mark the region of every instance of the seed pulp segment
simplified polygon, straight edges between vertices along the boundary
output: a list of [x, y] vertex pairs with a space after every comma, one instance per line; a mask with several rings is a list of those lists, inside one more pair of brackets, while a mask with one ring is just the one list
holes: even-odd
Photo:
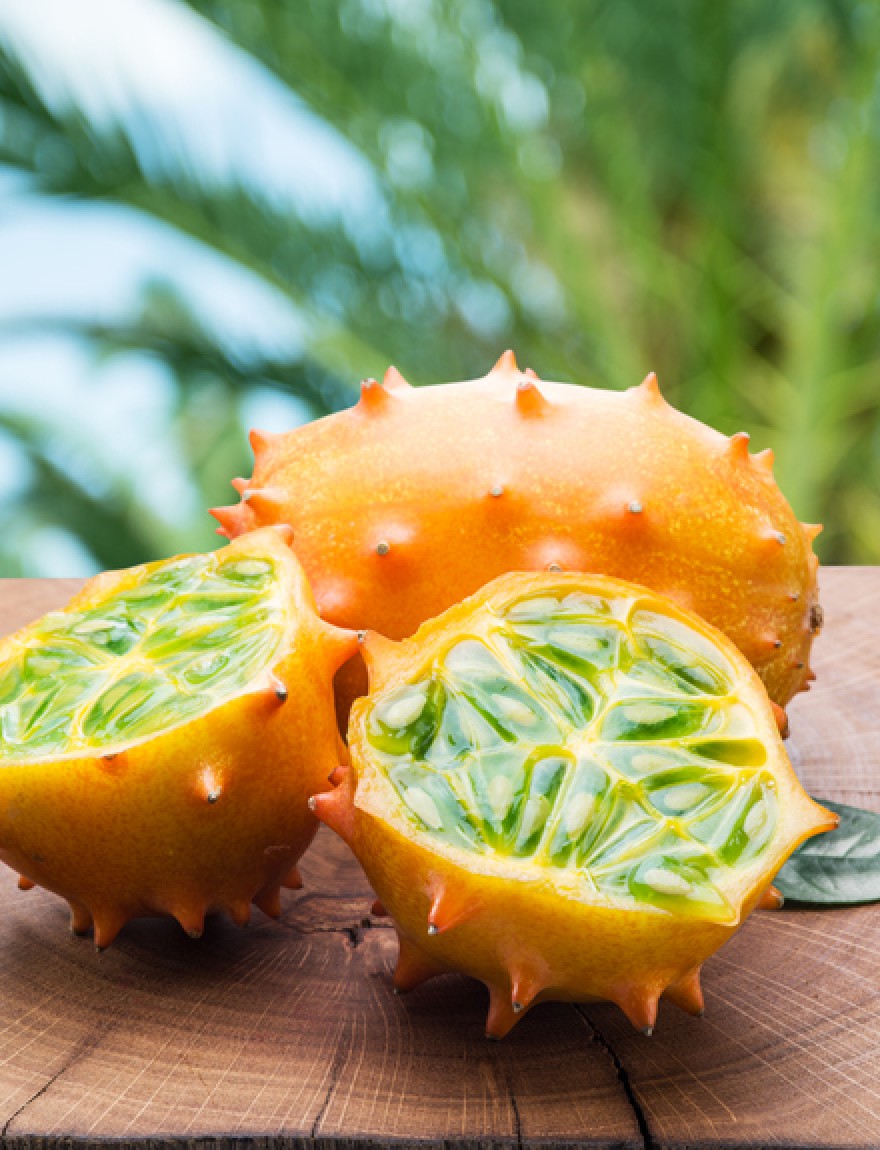
[[522, 597], [484, 612], [471, 634], [458, 637], [413, 680], [377, 696], [367, 717], [367, 734], [377, 763], [392, 784], [411, 827], [457, 848], [512, 861], [517, 866], [573, 871], [593, 896], [725, 921], [736, 918], [725, 892], [737, 872], [754, 864], [772, 840], [777, 817], [775, 786], [752, 712], [737, 695], [734, 672], [723, 653], [692, 627], [635, 598], [614, 600], [561, 588], [559, 593]]
[[0, 666], [0, 763], [79, 753], [130, 742], [195, 718], [241, 690], [269, 664], [283, 637], [286, 613], [272, 560], [261, 557], [227, 557], [222, 553], [184, 557], [152, 568], [138, 582], [127, 582], [90, 607], [52, 612], [22, 632], [5, 648]]

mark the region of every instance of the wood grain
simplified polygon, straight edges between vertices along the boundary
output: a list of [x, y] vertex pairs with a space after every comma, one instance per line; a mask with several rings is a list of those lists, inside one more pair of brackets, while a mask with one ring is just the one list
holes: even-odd
[[[612, 1007], [549, 1005], [535, 1009], [502, 1044], [483, 1039], [484, 991], [464, 978], [449, 975], [401, 999], [391, 995], [388, 976], [396, 949], [392, 930], [366, 914], [370, 897], [365, 881], [339, 841], [323, 832], [304, 863], [305, 890], [289, 894], [279, 923], [257, 916], [246, 931], [212, 920], [202, 941], [191, 941], [172, 923], [145, 921], [130, 924], [106, 954], [69, 935], [64, 905], [48, 892], [18, 892], [11, 872], [0, 873], [0, 1128], [3, 1144], [33, 1150], [70, 1142], [182, 1146], [209, 1139], [224, 1150], [259, 1140], [260, 1146], [629, 1147], [867, 1147], [880, 1145], [880, 909], [873, 907], [837, 911], [760, 913], [706, 966], [707, 1017], [697, 1021], [664, 1006], [654, 1038], [636, 1035]], [[811, 792], [880, 809], [880, 570], [850, 569], [824, 572], [827, 632], [817, 647], [817, 686], [792, 707], [792, 758]], [[10, 630], [63, 601], [78, 585], [70, 580], [0, 582], [0, 630]]]

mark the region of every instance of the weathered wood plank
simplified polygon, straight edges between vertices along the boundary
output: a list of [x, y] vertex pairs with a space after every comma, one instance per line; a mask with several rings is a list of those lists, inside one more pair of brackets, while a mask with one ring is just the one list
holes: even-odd
[[[247, 932], [213, 921], [201, 942], [190, 941], [170, 922], [131, 923], [105, 955], [68, 935], [62, 902], [43, 891], [19, 892], [10, 873], [0, 873], [0, 1127], [8, 1144], [32, 1150], [71, 1138], [131, 1145], [146, 1138], [176, 1145], [211, 1137], [227, 1148], [241, 1138], [278, 1146], [533, 1146], [866, 1147], [880, 1145], [880, 1007], [880, 909], [759, 914], [706, 968], [707, 1017], [699, 1022], [664, 1006], [654, 1038], [636, 1035], [612, 1007], [547, 1005], [532, 1012], [503, 1044], [483, 1039], [484, 991], [461, 977], [448, 976], [400, 999], [390, 994], [388, 975], [396, 946], [390, 928], [364, 916], [370, 899], [364, 879], [337, 839], [323, 832], [304, 864], [305, 890], [288, 896], [278, 924], [258, 915]], [[880, 570], [825, 571], [826, 634], [817, 646], [818, 685], [792, 707], [792, 757], [812, 793], [880, 808]], [[0, 583], [0, 630], [9, 630], [65, 600], [76, 582], [19, 580]]]

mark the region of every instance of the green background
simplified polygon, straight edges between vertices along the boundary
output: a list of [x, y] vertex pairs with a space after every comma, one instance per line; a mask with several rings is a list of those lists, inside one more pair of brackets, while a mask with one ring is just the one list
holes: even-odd
[[[121, 205], [220, 255], [233, 276], [244, 269], [300, 317], [297, 344], [235, 336], [159, 268], [141, 279], [135, 305], [124, 316], [46, 306], [0, 313], [0, 352], [24, 340], [73, 342], [86, 358], [75, 426], [0, 359], [0, 423], [9, 461], [0, 490], [0, 572], [76, 574], [217, 543], [205, 507], [231, 501], [230, 477], [251, 472], [246, 430], [258, 396], [275, 429], [349, 405], [361, 379], [395, 363], [415, 385], [482, 375], [507, 345], [545, 378], [616, 388], [632, 386], [653, 368], [669, 401], [727, 433], [748, 429], [754, 449], [775, 448], [779, 482], [801, 518], [826, 524], [817, 546], [824, 562], [880, 562], [880, 407], [878, 273], [880, 206], [880, 5], [842, 0], [551, 0], [296, 0], [201, 0], [187, 6], [207, 39], [241, 49], [279, 95], [295, 93], [319, 130], [348, 143], [370, 190], [356, 210], [331, 212], [295, 203], [248, 175], [209, 176], [176, 137], [176, 112], [144, 118], [135, 102], [107, 120], [76, 98], [51, 99], [39, 69], [0, 19], [0, 164], [18, 179], [16, 196], [112, 212]], [[128, 428], [127, 448], [106, 461], [99, 407], [145, 365], [161, 375], [165, 403], [159, 426]], [[7, 288], [32, 270], [26, 246], [0, 266]], [[248, 97], [231, 68], [226, 84], [242, 95], [235, 130], [248, 139]], [[291, 137], [291, 156], [307, 184], [311, 153]], [[283, 134], [265, 152], [284, 160]], [[22, 407], [21, 390], [35, 391], [32, 408]], [[273, 394], [300, 402], [266, 406]]]

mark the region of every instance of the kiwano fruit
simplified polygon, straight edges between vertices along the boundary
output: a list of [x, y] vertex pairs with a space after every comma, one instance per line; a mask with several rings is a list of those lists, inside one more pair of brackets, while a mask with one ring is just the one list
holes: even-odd
[[106, 947], [129, 918], [146, 914], [172, 914], [193, 937], [201, 934], [205, 913], [224, 910], [241, 925], [248, 920], [251, 900], [268, 914], [277, 914], [281, 885], [296, 885], [295, 866], [318, 825], [308, 808], [308, 796], [325, 785], [338, 760], [332, 685], [335, 670], [357, 645], [357, 638], [318, 619], [306, 580], [288, 544], [290, 529], [264, 529], [216, 553], [187, 556], [97, 576], [62, 610], [52, 612], [0, 643], [0, 859], [21, 873], [23, 888], [38, 884], [68, 899], [74, 932], [93, 930], [96, 946]]
[[[700, 615], [728, 635], [758, 671], [772, 699], [782, 706], [813, 677], [808, 665], [811, 640], [821, 623], [812, 540], [820, 528], [800, 524], [772, 477], [770, 451], [750, 457], [746, 433], [729, 438], [671, 408], [662, 398], [652, 374], [638, 388], [617, 392], [539, 381], [532, 372], [520, 372], [508, 351], [484, 379], [413, 389], [391, 368], [382, 385], [368, 379], [357, 406], [282, 435], [253, 432], [255, 466], [252, 480], [235, 480], [241, 504], [212, 511], [230, 538], [262, 524], [289, 523], [322, 617], [342, 627], [369, 628], [396, 640], [504, 572], [522, 570], [597, 571], [646, 585]], [[339, 682], [341, 711], [365, 686], [363, 667], [355, 660]]]
[[771, 879], [800, 841], [837, 823], [801, 789], [783, 750], [773, 708], [752, 667], [720, 632], [649, 590], [606, 577], [571, 574], [511, 574], [500, 578], [398, 644], [371, 634], [364, 641], [371, 693], [354, 703], [349, 739], [351, 763], [337, 788], [312, 799], [313, 810], [348, 841], [398, 932], [400, 949], [394, 984], [403, 991], [447, 970], [462, 971], [485, 982], [490, 994], [488, 1034], [502, 1037], [525, 1010], [541, 1000], [612, 1000], [641, 1030], [652, 1030], [661, 995], [694, 1014], [702, 1011], [699, 968], [758, 905], [775, 905]]

